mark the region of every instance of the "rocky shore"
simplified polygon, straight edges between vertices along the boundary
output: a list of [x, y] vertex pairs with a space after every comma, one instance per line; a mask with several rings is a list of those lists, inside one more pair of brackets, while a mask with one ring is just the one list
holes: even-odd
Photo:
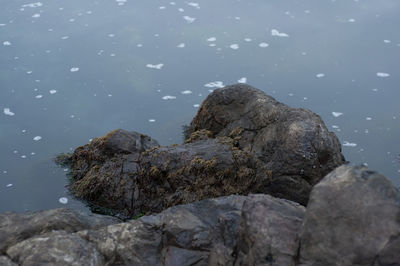
[[62, 158], [71, 168], [71, 192], [104, 213], [119, 214], [115, 217], [96, 214], [86, 214], [74, 210], [60, 209], [31, 213], [0, 213], [0, 265], [233, 265], [259, 265], [322, 266], [337, 265], [400, 266], [400, 193], [387, 178], [362, 166], [357, 167], [345, 165], [340, 143], [335, 135], [328, 130], [319, 116], [308, 110], [288, 107], [259, 90], [246, 85], [233, 85], [215, 91], [209, 95], [186, 131], [185, 143], [164, 147], [151, 137], [135, 132], [117, 130], [76, 149], [72, 155]]

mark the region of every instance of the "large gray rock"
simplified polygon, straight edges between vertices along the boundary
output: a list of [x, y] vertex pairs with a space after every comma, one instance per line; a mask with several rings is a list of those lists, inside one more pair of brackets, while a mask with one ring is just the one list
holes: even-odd
[[111, 217], [92, 214], [88, 214], [74, 210], [62, 208], [63, 209], [58, 209], [29, 213], [6, 213], [0, 214], [0, 254], [4, 253], [8, 247], [31, 237], [53, 231], [58, 230], [62, 230], [68, 232], [74, 232], [86, 229], [94, 229], [120, 222], [119, 219]]
[[8, 248], [7, 255], [14, 261], [23, 266], [42, 265], [57, 265], [61, 266], [66, 265], [76, 266], [85, 265], [91, 265], [95, 266], [104, 265], [103, 259], [100, 253], [96, 250], [92, 244], [73, 234], [62, 231], [57, 231], [30, 238]]
[[321, 118], [310, 110], [298, 108], [291, 108], [277, 101], [260, 90], [244, 84], [237, 84], [216, 90], [208, 96], [201, 106], [196, 116], [191, 123], [187, 131], [188, 135], [198, 130], [210, 130], [213, 136], [229, 136], [235, 140], [235, 144], [239, 149], [250, 152], [266, 164], [273, 177], [265, 187], [264, 192], [275, 196], [289, 199], [305, 205], [312, 187], [327, 174], [338, 166], [344, 163], [344, 158], [341, 152], [341, 145], [334, 133], [329, 132]]
[[266, 193], [277, 197], [284, 198], [306, 205], [312, 186], [331, 170], [344, 162], [340, 144], [334, 134], [328, 131], [320, 117], [308, 110], [291, 108], [274, 100], [261, 91], [246, 85], [235, 85], [216, 90], [207, 97], [187, 131], [190, 135], [184, 144], [162, 147], [149, 137], [138, 133], [121, 130], [115, 130], [103, 137], [94, 139], [90, 144], [77, 148], [69, 159], [72, 171], [72, 180], [71, 189], [76, 196], [85, 200], [98, 210], [122, 213], [128, 217], [146, 213], [159, 212], [169, 207], [179, 204], [184, 204], [208, 198], [237, 194], [246, 195], [250, 193]]
[[400, 265], [400, 193], [387, 178], [364, 167], [341, 166], [327, 176], [318, 184], [313, 189], [307, 209], [301, 235], [300, 265], [308, 266], [327, 265], [339, 265], [344, 266], [349, 265], [372, 265], [376, 266], [391, 265]]
[[8, 257], [4, 256], [0, 256], [0, 265], [3, 266], [17, 266], [17, 264], [16, 264], [9, 259]]

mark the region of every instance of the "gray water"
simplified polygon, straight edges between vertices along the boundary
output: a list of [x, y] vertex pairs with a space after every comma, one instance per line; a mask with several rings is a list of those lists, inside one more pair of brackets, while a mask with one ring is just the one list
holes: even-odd
[[[36, 2], [13, 0], [0, 0], [0, 212], [35, 210], [63, 207], [85, 209], [84, 205], [68, 194], [66, 172], [51, 161], [59, 153], [72, 151], [76, 147], [117, 128], [137, 131], [150, 135], [165, 145], [182, 142], [181, 126], [190, 122], [199, 105], [212, 90], [223, 85], [244, 82], [261, 89], [278, 100], [291, 106], [309, 108], [321, 116], [330, 130], [334, 131], [342, 142], [345, 158], [355, 164], [365, 164], [392, 179], [396, 185], [400, 185], [400, 87], [400, 2], [396, 0], [278, 0], [201, 0], [194, 2], [187, 1], [135, 0], [101, 0], [95, 1], [67, 0], [43, 0]], [[59, 198], [67, 198], [68, 202], [61, 203]]]

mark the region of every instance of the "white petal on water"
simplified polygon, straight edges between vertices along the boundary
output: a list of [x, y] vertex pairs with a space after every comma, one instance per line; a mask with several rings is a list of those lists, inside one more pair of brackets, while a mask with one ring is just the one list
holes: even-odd
[[21, 158], [24, 159], [26, 158], [26, 155], [21, 155]]
[[215, 82], [210, 82], [204, 85], [205, 87], [212, 88], [221, 88], [225, 86], [222, 81], [213, 81]]
[[150, 119], [147, 121], [152, 123], [157, 121], [154, 119]]
[[270, 45], [267, 43], [263, 42], [259, 44], [259, 47], [264, 48], [268, 47]]
[[160, 70], [164, 65], [165, 64], [160, 63], [158, 64], [147, 64], [146, 66], [147, 68], [156, 69]]
[[117, 4], [121, 6], [127, 3], [127, 0], [116, 0]]
[[391, 43], [391, 41], [386, 39], [384, 40], [383, 41], [383, 42], [389, 44], [387, 43]]
[[355, 19], [351, 18], [348, 20], [348, 22], [353, 23], [355, 22]]
[[57, 93], [57, 90], [53, 89], [49, 91], [50, 94], [54, 94]]
[[192, 106], [196, 108], [200, 107], [200, 104], [195, 104]]
[[115, 34], [108, 34], [108, 37], [112, 38], [115, 37]]
[[13, 116], [16, 114], [9, 109], [11, 108], [4, 108], [3, 111], [4, 114], [9, 116]]
[[62, 204], [67, 204], [68, 202], [68, 198], [64, 197], [60, 197], [62, 198], [59, 198], [59, 202]]
[[166, 9], [166, 7], [164, 6], [159, 6], [159, 9], [162, 10]]
[[339, 129], [339, 126], [335, 125], [332, 125], [332, 128], [337, 129]]
[[6, 187], [12, 187], [14, 185], [10, 183], [11, 184], [7, 184]]
[[179, 8], [178, 11], [180, 12], [184, 12], [184, 9], [183, 8]]
[[165, 100], [171, 100], [176, 99], [176, 96], [166, 95], [167, 96], [163, 96], [162, 99]]
[[176, 46], [179, 48], [184, 48], [185, 47], [185, 43], [180, 43], [180, 44]]
[[70, 70], [70, 72], [75, 72], [79, 71], [79, 67], [72, 67]]
[[186, 91], [182, 91], [181, 94], [187, 94], [185, 95], [189, 94], [192, 94], [192, 91], [188, 90], [184, 90]]
[[64, 36], [60, 38], [63, 40], [65, 40], [69, 38], [69, 36]]
[[271, 34], [272, 36], [281, 37], [289, 37], [289, 35], [285, 33], [281, 32], [280, 33], [277, 29], [273, 29], [271, 30]]
[[217, 45], [214, 43], [210, 43], [209, 46], [211, 47], [215, 47]]
[[217, 40], [216, 37], [211, 37], [206, 40], [209, 42], [215, 42]]
[[240, 78], [237, 82], [240, 83], [246, 83], [247, 82], [247, 78], [245, 77]]
[[390, 76], [390, 74], [382, 72], [380, 72], [376, 73], [377, 77], [380, 77], [385, 78]]
[[366, 117], [366, 120], [371, 121], [373, 119], [370, 117]]
[[343, 113], [339, 112], [332, 112], [332, 114], [334, 117], [338, 117], [343, 115]]
[[326, 75], [323, 73], [319, 73], [315, 75], [317, 76], [315, 77], [320, 78], [322, 78]]
[[32, 139], [35, 141], [38, 141], [42, 139], [42, 137], [40, 136], [36, 136]]
[[235, 50], [239, 49], [239, 45], [237, 44], [231, 44], [229, 47], [234, 50]]
[[35, 13], [37, 14], [32, 15], [32, 18], [39, 18], [41, 15], [39, 13]]
[[251, 38], [245, 38], [244, 41], [249, 42], [253, 41], [252, 40]]
[[192, 23], [197, 19], [189, 16], [183, 16], [183, 19], [187, 21], [188, 23]]
[[3, 44], [5, 46], [9, 46], [12, 44], [8, 41], [4, 41]]
[[342, 144], [342, 146], [351, 147], [355, 147], [358, 145], [355, 143], [353, 143], [346, 141], [345, 140]]
[[36, 95], [35, 98], [38, 99], [42, 98], [44, 96], [42, 95]]

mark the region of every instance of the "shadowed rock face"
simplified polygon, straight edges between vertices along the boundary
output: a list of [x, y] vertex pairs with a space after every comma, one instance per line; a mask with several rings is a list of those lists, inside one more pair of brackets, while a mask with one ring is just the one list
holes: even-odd
[[308, 110], [291, 108], [266, 95], [261, 91], [246, 85], [234, 85], [216, 90], [207, 97], [187, 131], [190, 135], [184, 144], [162, 147], [154, 140], [140, 133], [121, 130], [115, 130], [103, 137], [94, 139], [90, 144], [77, 148], [71, 157], [72, 179], [71, 188], [75, 195], [94, 205], [122, 212], [129, 216], [144, 213], [158, 212], [173, 205], [192, 202], [207, 198], [233, 194], [266, 193], [278, 197], [289, 199], [305, 205], [312, 187], [326, 174], [344, 162], [339, 141], [333, 133], [329, 132], [320, 117]]

